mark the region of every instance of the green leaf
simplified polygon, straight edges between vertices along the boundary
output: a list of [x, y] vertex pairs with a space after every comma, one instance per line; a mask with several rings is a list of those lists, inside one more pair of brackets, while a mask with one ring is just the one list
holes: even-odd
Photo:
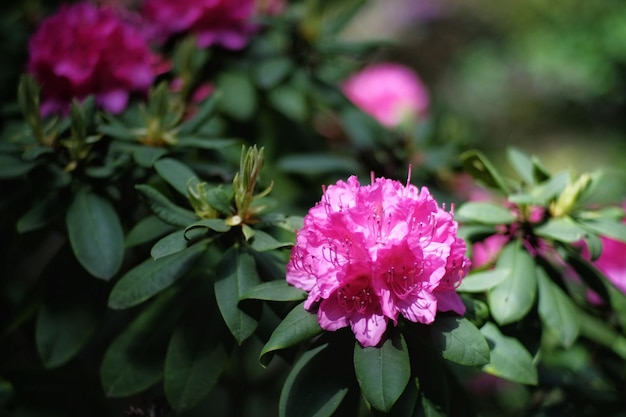
[[275, 88], [268, 93], [268, 98], [273, 107], [288, 118], [300, 123], [305, 121], [309, 113], [309, 109], [304, 95], [300, 90], [294, 87], [286, 85], [282, 85]]
[[602, 300], [610, 305], [610, 297], [607, 288], [608, 281], [603, 273], [598, 270], [593, 264], [586, 259], [583, 258], [577, 250], [570, 247], [565, 247], [562, 255], [566, 262], [578, 275], [585, 284], [596, 293], [599, 295]]
[[472, 150], [461, 153], [461, 163], [467, 173], [476, 179], [482, 181], [485, 185], [496, 188], [502, 191], [505, 195], [510, 193], [511, 191], [501, 175], [487, 158], [486, 156], [479, 151]]
[[462, 292], [468, 292], [472, 293], [477, 292], [482, 292], [488, 290], [502, 282], [502, 281], [508, 277], [508, 270], [498, 269], [489, 270], [471, 273], [462, 280], [461, 284], [457, 287], [457, 291]]
[[251, 246], [255, 251], [260, 252], [268, 251], [280, 248], [289, 247], [294, 244], [291, 242], [281, 242], [275, 239], [274, 237], [267, 233], [262, 231], [263, 230], [254, 229], [254, 234], [251, 242]]
[[122, 227], [117, 214], [109, 201], [89, 191], [83, 189], [77, 192], [66, 214], [66, 222], [69, 238], [74, 254], [82, 266], [95, 277], [107, 280], [114, 276], [121, 266], [124, 255], [124, 239]]
[[45, 304], [38, 310], [35, 334], [37, 349], [45, 368], [49, 369], [64, 365], [78, 353], [93, 334], [97, 325], [97, 318], [93, 307], [83, 301], [73, 299], [72, 302], [54, 302]]
[[550, 218], [546, 223], [539, 226], [534, 229], [535, 234], [544, 238], [570, 243], [577, 242], [586, 236], [586, 231], [582, 228], [580, 224], [574, 221], [569, 217]]
[[207, 244], [201, 242], [190, 247], [183, 251], [154, 260], [149, 259], [135, 267], [122, 276], [112, 289], [109, 297], [108, 306], [113, 309], [125, 309], [140, 304], [173, 284], [192, 268], [200, 255], [206, 250]]
[[169, 344], [165, 361], [164, 387], [168, 402], [176, 413], [181, 413], [194, 407], [210, 392], [227, 366], [227, 354], [223, 346], [215, 337], [208, 326], [199, 329], [191, 323], [180, 325], [173, 334]]
[[162, 220], [167, 223], [180, 227], [185, 227], [197, 221], [198, 217], [194, 212], [180, 207], [176, 205], [169, 200], [162, 194], [154, 188], [148, 185], [138, 184], [135, 187], [144, 197], [153, 212]]
[[407, 346], [404, 338], [401, 334], [395, 337], [386, 339], [380, 347], [362, 347], [357, 341], [354, 351], [354, 364], [356, 376], [363, 395], [372, 407], [380, 411], [387, 412], [391, 409], [406, 387], [410, 378], [410, 361]]
[[260, 62], [254, 69], [254, 75], [256, 84], [262, 88], [272, 88], [274, 87], [288, 76], [294, 67], [293, 61], [289, 58], [285, 56], [279, 56], [267, 59]]
[[0, 179], [12, 179], [21, 177], [28, 173], [32, 169], [38, 164], [31, 162], [26, 162], [19, 158], [7, 155], [0, 155]]
[[227, 115], [238, 121], [250, 120], [257, 108], [257, 98], [254, 86], [245, 74], [232, 71], [222, 73], [216, 82], [218, 90], [222, 96], [218, 104], [219, 109]]
[[174, 307], [172, 303], [176, 291], [169, 291], [157, 298], [144, 310], [114, 339], [105, 352], [100, 369], [100, 377], [105, 394], [109, 397], [125, 397], [140, 393], [160, 381], [163, 375], [164, 361], [168, 340], [182, 309]]
[[348, 107], [340, 113], [341, 123], [347, 134], [356, 146], [361, 149], [374, 147], [377, 143], [377, 136], [378, 132], [381, 128], [378, 122], [371, 116], [353, 107]]
[[556, 335], [562, 346], [566, 348], [570, 347], [577, 337], [579, 332], [579, 325], [578, 310], [567, 294], [565, 294], [561, 288], [552, 282], [544, 269], [538, 266], [536, 273], [539, 286], [538, 313], [545, 327], [551, 332]]
[[142, 219], [137, 223], [135, 225], [126, 236], [126, 247], [131, 247], [150, 242], [166, 234], [175, 230], [174, 226], [161, 220], [157, 216], [151, 215]]
[[332, 352], [326, 350], [329, 345], [322, 345], [304, 353], [292, 367], [283, 385], [279, 400], [279, 417], [331, 417], [337, 409], [348, 392], [348, 383], [341, 377], [346, 374], [334, 375], [332, 366], [329, 370], [328, 365], [331, 359]]
[[220, 93], [216, 91], [202, 103], [198, 110], [191, 119], [184, 122], [180, 127], [179, 133], [182, 135], [191, 134], [199, 130], [209, 119], [213, 115], [218, 104], [222, 97]]
[[626, 359], [626, 338], [604, 321], [580, 311], [578, 318], [580, 325], [580, 336], [584, 337], [594, 342], [611, 350], [623, 359]]
[[187, 249], [187, 241], [185, 238], [185, 230], [178, 230], [162, 238], [153, 245], [150, 252], [151, 257], [156, 260], [157, 259], [180, 252]]
[[138, 146], [133, 148], [132, 154], [134, 159], [137, 164], [143, 167], [148, 168], [152, 167], [157, 160], [163, 156], [168, 153], [168, 150], [162, 147], [155, 147], [144, 145], [146, 146]]
[[508, 209], [491, 203], [483, 202], [466, 202], [459, 207], [455, 212], [455, 218], [460, 222], [473, 221], [490, 225], [509, 224], [515, 221], [516, 219], [515, 215]]
[[534, 204], [545, 206], [558, 196], [567, 186], [570, 181], [570, 176], [569, 172], [562, 172], [550, 177], [550, 178], [534, 187], [530, 190], [530, 194], [534, 200]]
[[523, 384], [536, 385], [538, 381], [537, 372], [532, 356], [526, 349], [517, 339], [503, 335], [500, 331], [497, 326], [492, 323], [487, 323], [481, 328], [481, 332], [487, 340], [490, 347], [490, 363], [481, 367], [485, 372], [511, 381], [518, 382]]
[[610, 238], [621, 241], [626, 242], [626, 223], [619, 221], [613, 221], [606, 219], [600, 219], [596, 220], [580, 221], [581, 226], [586, 229], [601, 236], [609, 237]]
[[275, 351], [288, 348], [302, 342], [310, 340], [323, 332], [318, 322], [317, 315], [304, 309], [304, 301], [293, 308], [276, 328], [263, 348], [260, 353], [259, 360], [263, 366], [267, 366], [270, 362]]
[[522, 246], [520, 241], [515, 241], [506, 245], [501, 252], [496, 265], [496, 270], [500, 270], [506, 276], [501, 282], [489, 290], [487, 297], [491, 313], [498, 324], [502, 325], [514, 322], [525, 316], [533, 305], [535, 298], [537, 283], [533, 258]]
[[514, 168], [524, 182], [528, 184], [535, 184], [534, 165], [532, 159], [522, 151], [513, 147], [507, 148], [507, 158], [509, 162]]
[[193, 234], [198, 232], [198, 230], [206, 229], [205, 232], [209, 230], [219, 233], [224, 233], [230, 230], [231, 227], [224, 222], [224, 219], [206, 219], [197, 221], [185, 228], [184, 233], [185, 237], [189, 239]]
[[239, 308], [238, 304], [241, 297], [251, 288], [260, 283], [254, 259], [250, 254], [231, 248], [224, 256], [218, 267], [218, 279], [215, 283], [215, 294], [218, 306], [224, 320], [237, 342], [240, 344], [245, 340], [252, 335], [258, 325], [258, 321], [246, 312]]
[[18, 233], [25, 233], [36, 230], [50, 223], [55, 218], [57, 214], [63, 211], [63, 206], [56, 194], [52, 194], [39, 201], [28, 211], [21, 216], [17, 222], [16, 227]]
[[241, 298], [241, 300], [250, 299], [254, 299], [270, 301], [301, 301], [307, 297], [307, 292], [288, 284], [284, 279], [279, 279], [271, 281], [264, 282], [249, 289]]
[[188, 184], [193, 180], [197, 181], [197, 176], [187, 165], [173, 158], [162, 158], [154, 163], [154, 167], [157, 173], [177, 191], [182, 195], [186, 197], [188, 195], [187, 188]]
[[241, 140], [229, 138], [225, 138], [221, 139], [220, 138], [198, 137], [193, 137], [179, 137], [175, 147], [188, 147], [200, 149], [213, 150], [221, 150], [227, 147], [241, 144]]
[[458, 317], [438, 316], [434, 323], [429, 328], [429, 334], [433, 343], [441, 352], [444, 359], [466, 366], [481, 366], [489, 363], [489, 347], [484, 337], [476, 326], [474, 326], [468, 319]]

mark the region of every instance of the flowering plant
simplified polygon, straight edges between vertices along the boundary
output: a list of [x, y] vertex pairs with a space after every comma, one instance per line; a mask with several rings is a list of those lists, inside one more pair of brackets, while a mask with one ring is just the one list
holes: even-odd
[[[577, 354], [576, 367], [567, 368], [597, 393], [590, 410], [620, 406], [624, 378], [604, 375], [616, 361], [626, 358], [626, 297], [614, 274], [626, 237], [623, 190], [606, 173], [596, 172], [575, 178], [566, 173], [552, 174], [537, 158], [511, 147], [507, 155], [514, 172], [505, 177], [481, 151], [471, 150], [468, 142], [449, 140], [456, 125], [434, 105], [436, 97], [407, 64], [371, 64], [385, 43], [348, 41], [342, 34], [362, 9], [363, 1], [144, 0], [135, 2], [79, 1], [50, 6], [25, 15], [25, 56], [13, 75], [18, 88], [5, 99], [0, 144], [0, 229], [5, 237], [0, 245], [0, 409], [3, 415], [132, 416], [353, 416], [484, 415], [482, 398], [472, 386], [487, 374], [537, 398], [520, 407], [526, 414], [542, 413], [577, 396], [569, 381], [554, 382], [561, 366]], [[461, 172], [469, 175], [487, 199], [473, 202], [452, 187]]]

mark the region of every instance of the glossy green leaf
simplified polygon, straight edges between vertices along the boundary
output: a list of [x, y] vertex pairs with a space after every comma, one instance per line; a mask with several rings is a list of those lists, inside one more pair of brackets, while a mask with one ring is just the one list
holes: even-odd
[[197, 221], [185, 228], [184, 235], [187, 239], [191, 239], [194, 233], [198, 233], [198, 231], [213, 231], [219, 233], [224, 233], [230, 230], [230, 226], [225, 223], [223, 219], [202, 219], [204, 220]]
[[513, 147], [507, 149], [506, 155], [509, 162], [524, 182], [528, 184], [535, 184], [534, 165], [532, 159], [526, 154], [520, 150]]
[[270, 301], [301, 301], [307, 297], [307, 292], [288, 284], [286, 280], [282, 279], [278, 279], [272, 281], [264, 282], [249, 289], [241, 298], [241, 300], [250, 299], [256, 299]]
[[579, 332], [579, 327], [578, 310], [572, 301], [568, 296], [560, 287], [553, 283], [543, 268], [537, 266], [536, 273], [539, 286], [538, 311], [540, 317], [545, 327], [551, 332], [555, 334], [563, 347], [570, 347], [577, 337]]
[[455, 218], [459, 221], [463, 222], [472, 221], [490, 225], [509, 224], [515, 221], [516, 219], [515, 215], [507, 208], [490, 203], [484, 202], [466, 202], [457, 209], [455, 211]]
[[0, 155], [0, 179], [10, 179], [22, 177], [26, 174], [38, 164], [31, 162], [23, 161], [22, 159], [8, 155]]
[[254, 234], [251, 241], [251, 247], [256, 251], [261, 252], [268, 251], [280, 248], [289, 247], [294, 244], [291, 242], [282, 242], [277, 240], [269, 234], [261, 230], [254, 229]]
[[484, 183], [485, 185], [499, 189], [505, 194], [509, 194], [511, 190], [503, 178], [486, 156], [479, 151], [472, 150], [461, 153], [461, 163], [467, 173], [476, 179]]
[[170, 291], [157, 298], [144, 310], [136, 316], [124, 330], [114, 339], [105, 352], [100, 368], [100, 375], [104, 393], [109, 397], [125, 397], [140, 393], [160, 381], [163, 376], [164, 362], [168, 340], [182, 309], [173, 307], [172, 300], [176, 292]]
[[535, 234], [544, 238], [551, 239], [563, 242], [570, 243], [577, 242], [586, 236], [586, 232], [582, 226], [568, 217], [561, 217], [559, 218], [553, 218], [544, 224], [535, 228], [534, 230]]
[[175, 230], [174, 226], [161, 220], [157, 216], [151, 215], [140, 220], [129, 232], [126, 237], [126, 247], [131, 247], [151, 242]]
[[490, 347], [490, 363], [481, 367], [484, 371], [493, 375], [506, 379], [524, 384], [535, 385], [538, 381], [537, 371], [531, 355], [526, 349], [517, 339], [503, 335], [500, 331], [497, 326], [492, 323], [487, 323], [481, 328], [481, 332], [486, 339]]
[[195, 326], [188, 324], [183, 324], [178, 327], [173, 334], [169, 344], [165, 361], [164, 387], [168, 402], [176, 413], [182, 413], [194, 407], [210, 392], [227, 366], [227, 354], [223, 346], [215, 337], [208, 326], [203, 329], [199, 329]]
[[592, 220], [584, 221], [580, 222], [581, 226], [588, 230], [597, 234], [617, 240], [626, 242], [626, 223], [619, 221], [613, 221], [606, 219], [599, 219], [597, 220]]
[[471, 293], [487, 291], [501, 282], [508, 277], [509, 273], [508, 269], [499, 268], [501, 269], [494, 269], [471, 273], [462, 280], [461, 284], [457, 287], [457, 291], [462, 292], [469, 292]]
[[65, 364], [78, 353], [93, 334], [96, 329], [98, 320], [93, 307], [83, 301], [71, 299], [64, 302], [45, 303], [38, 311], [35, 333], [35, 339], [39, 356], [46, 368], [54, 368]]
[[305, 352], [292, 367], [284, 383], [280, 396], [278, 413], [279, 417], [331, 417], [341, 403], [348, 391], [348, 383], [339, 377], [328, 377], [333, 375], [333, 368], [328, 368], [329, 362], [328, 357], [332, 352], [325, 351], [329, 345], [322, 345]]
[[490, 289], [487, 297], [491, 313], [498, 324], [502, 325], [514, 322], [525, 316], [534, 304], [537, 284], [534, 261], [531, 255], [524, 249], [519, 241], [515, 241], [506, 245], [501, 252], [495, 268], [507, 275], [500, 283]]
[[200, 255], [206, 250], [206, 244], [201, 242], [192, 246], [185, 250], [155, 260], [149, 259], [135, 267], [122, 276], [111, 291], [108, 303], [109, 307], [115, 309], [125, 309], [140, 304], [173, 284], [192, 268]]
[[180, 227], [186, 227], [198, 220], [198, 216], [193, 212], [176, 205], [168, 199], [156, 189], [147, 185], [140, 184], [135, 186], [135, 187], [143, 196], [155, 215], [165, 222]]
[[74, 254], [84, 268], [95, 277], [107, 280], [113, 277], [121, 266], [124, 255], [124, 239], [122, 227], [117, 213], [109, 201], [87, 190], [79, 190], [75, 196], [66, 213], [66, 222], [69, 238]]
[[250, 254], [231, 248], [224, 256], [217, 269], [218, 273], [218, 279], [215, 283], [215, 294], [219, 309], [226, 324], [230, 330], [236, 341], [240, 344], [253, 334], [258, 325], [258, 320], [238, 307], [239, 299], [252, 288], [260, 283], [254, 259]]
[[188, 166], [178, 160], [171, 158], [162, 158], [154, 163], [154, 168], [161, 178], [168, 182], [172, 187], [182, 195], [186, 197], [187, 195], [187, 187], [190, 182], [196, 180], [197, 182], [197, 176]]
[[404, 337], [401, 335], [385, 340], [380, 347], [362, 347], [357, 341], [354, 351], [354, 366], [357, 379], [364, 397], [372, 407], [380, 411], [387, 412], [391, 409], [406, 387], [410, 378], [410, 361], [407, 347]]
[[317, 315], [304, 309], [304, 301], [293, 308], [276, 328], [261, 351], [259, 359], [263, 366], [267, 366], [270, 362], [275, 351], [287, 348], [295, 345], [299, 343], [307, 341], [320, 334], [322, 330], [318, 322]]
[[151, 257], [156, 260], [157, 259], [183, 251], [187, 248], [187, 241], [185, 238], [185, 230], [178, 230], [162, 238], [153, 245], [150, 252]]
[[441, 353], [443, 358], [452, 362], [467, 366], [481, 366], [489, 363], [489, 347], [484, 337], [476, 326], [474, 326], [469, 320], [460, 317], [438, 316], [433, 324], [429, 328], [429, 334], [434, 345]]

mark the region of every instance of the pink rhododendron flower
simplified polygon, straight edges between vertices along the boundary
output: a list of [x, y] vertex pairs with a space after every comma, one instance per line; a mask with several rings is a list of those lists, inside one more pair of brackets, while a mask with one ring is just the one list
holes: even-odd
[[427, 112], [429, 104], [429, 95], [421, 80], [414, 71], [403, 65], [392, 63], [380, 63], [372, 65], [349, 77], [342, 85], [342, 89], [347, 98], [363, 111], [369, 114], [385, 127], [395, 127], [408, 120], [414, 120], [420, 118]]
[[251, 19], [255, 11], [255, 0], [146, 0], [142, 7], [142, 14], [146, 20], [148, 36], [155, 41], [161, 43], [173, 35], [184, 33], [191, 33], [197, 37], [198, 46], [203, 48], [214, 45], [220, 45], [226, 48], [235, 50], [243, 48], [247, 43], [249, 37], [256, 30], [256, 26], [252, 24]]
[[[614, 286], [624, 293], [626, 293], [626, 242], [616, 240], [605, 236], [601, 236], [602, 246], [602, 251], [599, 257], [594, 262], [595, 266], [601, 271]], [[623, 222], [626, 223], [626, 218]]]
[[390, 319], [395, 325], [400, 315], [413, 322], [428, 324], [434, 322], [437, 311], [452, 311], [463, 315], [465, 308], [455, 289], [467, 273], [470, 262], [465, 256], [465, 242], [457, 236], [457, 225], [451, 213], [441, 209], [427, 189], [383, 178], [373, 178], [370, 185], [361, 185], [356, 177], [352, 175], [347, 182], [341, 181], [325, 189], [321, 201], [307, 213], [287, 266], [287, 282], [310, 293], [304, 307], [311, 312], [317, 310], [320, 327], [332, 331], [349, 326], [362, 346], [375, 346], [380, 342]]
[[27, 66], [28, 72], [34, 75], [42, 87], [42, 113], [45, 115], [58, 112], [63, 113], [67, 112], [72, 99], [84, 100], [88, 95], [95, 95], [97, 103], [112, 113], [119, 113], [127, 106], [130, 92], [146, 92], [154, 80], [157, 73], [163, 69], [157, 66], [159, 58], [151, 52], [147, 43], [138, 30], [122, 19], [112, 8], [100, 7], [85, 2], [61, 6], [57, 13], [43, 20], [29, 42], [29, 60]]

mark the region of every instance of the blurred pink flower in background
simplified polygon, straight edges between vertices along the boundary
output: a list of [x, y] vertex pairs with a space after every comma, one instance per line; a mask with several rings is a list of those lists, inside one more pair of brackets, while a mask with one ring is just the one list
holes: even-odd
[[215, 45], [219, 45], [225, 48], [235, 50], [245, 47], [249, 38], [256, 31], [256, 25], [252, 24], [251, 19], [254, 15], [256, 7], [255, 0], [146, 0], [141, 9], [147, 25], [146, 32], [149, 38], [158, 43], [163, 43], [170, 37], [177, 34], [190, 33], [197, 37], [198, 46], [203, 48]]
[[363, 111], [369, 114], [385, 127], [396, 127], [405, 122], [418, 120], [427, 113], [429, 104], [429, 93], [418, 76], [411, 68], [395, 63], [384, 62], [369, 66], [349, 77], [342, 85], [342, 89], [347, 98]]
[[450, 213], [440, 208], [427, 189], [383, 178], [372, 178], [371, 184], [361, 186], [357, 178], [352, 175], [347, 182], [341, 181], [325, 189], [321, 201], [304, 217], [304, 227], [300, 230], [287, 267], [287, 282], [310, 293], [304, 307], [310, 311], [317, 311], [321, 327], [330, 331], [349, 326], [362, 346], [374, 346], [379, 343], [387, 327], [388, 319], [396, 323], [400, 315], [413, 322], [428, 324], [434, 322], [437, 311], [452, 311], [464, 315], [465, 307], [455, 290], [468, 271], [470, 262], [465, 256], [465, 242], [457, 236], [457, 225]]
[[[622, 292], [626, 294], [626, 242], [619, 241], [605, 236], [601, 236], [602, 246], [602, 251], [600, 256], [594, 261], [594, 265], [606, 276], [611, 283]], [[626, 218], [624, 222], [626, 224]]]
[[121, 112], [127, 105], [130, 93], [135, 92], [145, 93], [152, 84], [157, 73], [162, 72], [164, 68], [159, 66], [160, 58], [151, 51], [148, 44], [139, 31], [124, 20], [111, 8], [96, 6], [87, 2], [61, 6], [57, 13], [43, 20], [29, 41], [29, 58], [26, 69], [35, 77], [42, 87], [42, 114], [47, 115], [54, 113], [66, 113], [73, 99], [83, 100], [90, 95], [95, 95], [97, 103], [106, 110], [115, 113]]

